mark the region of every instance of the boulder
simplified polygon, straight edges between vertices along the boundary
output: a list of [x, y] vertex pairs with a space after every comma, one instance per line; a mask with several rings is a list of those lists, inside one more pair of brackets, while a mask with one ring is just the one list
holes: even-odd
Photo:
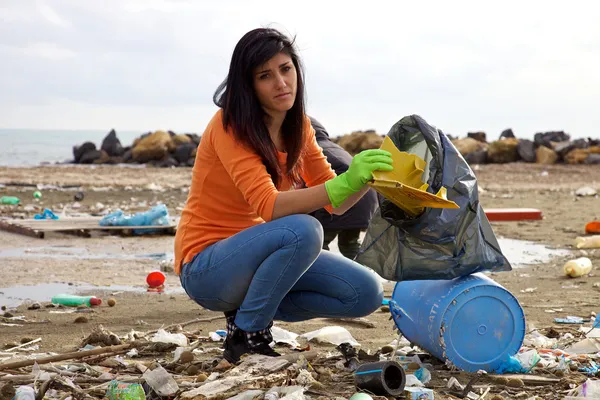
[[472, 152], [464, 156], [465, 160], [470, 165], [480, 164], [484, 164], [487, 163], [488, 158], [488, 154], [487, 150], [478, 150], [473, 152]]
[[575, 149], [575, 143], [570, 141], [565, 141], [561, 142], [551, 142], [550, 144], [552, 149], [558, 154], [560, 158], [564, 159], [565, 155], [574, 149]]
[[594, 153], [590, 153], [586, 158], [584, 161], [584, 164], [600, 164], [600, 154]]
[[169, 153], [175, 149], [175, 146], [169, 133], [162, 131], [157, 131], [141, 138], [133, 148], [132, 155], [134, 161], [140, 163], [145, 163], [151, 161], [162, 161]]
[[452, 142], [456, 148], [464, 157], [474, 152], [487, 150], [487, 144], [473, 138], [468, 137], [461, 139], [457, 139]]
[[570, 140], [570, 136], [563, 131], [549, 131], [551, 132], [536, 133], [534, 136], [534, 143], [538, 146], [545, 146], [551, 148], [551, 142], [562, 142]]
[[88, 152], [97, 150], [96, 145], [92, 142], [84, 142], [82, 145], [73, 147], [74, 162], [76, 163], [80, 163], [80, 161], [83, 155]]
[[192, 140], [189, 136], [184, 134], [182, 134], [178, 135], [172, 136], [172, 139], [176, 147], [182, 144], [190, 143], [193, 141]]
[[578, 149], [576, 148], [567, 153], [564, 157], [565, 162], [569, 164], [583, 164], [586, 159], [590, 153], [588, 149]]
[[95, 164], [107, 164], [110, 162], [111, 158], [106, 151], [102, 150], [100, 150], [100, 157], [92, 162]]
[[559, 157], [557, 153], [551, 149], [545, 146], [539, 146], [536, 150], [536, 162], [539, 164], [546, 164], [548, 165], [557, 163]]
[[490, 144], [488, 148], [488, 158], [489, 162], [494, 163], [505, 163], [514, 162], [518, 160], [518, 156], [517, 147], [520, 140], [513, 138], [509, 138], [501, 140], [495, 141]]
[[87, 152], [83, 155], [79, 161], [80, 164], [91, 164], [103, 157], [103, 152], [100, 151], [95, 149]]
[[499, 139], [508, 138], [516, 138], [511, 128], [508, 128], [501, 132]]
[[176, 167], [180, 164], [171, 156], [167, 155], [161, 160], [151, 162], [153, 166], [160, 168], [165, 168]]
[[376, 149], [380, 147], [383, 141], [383, 137], [379, 135], [373, 131], [367, 131], [365, 132], [359, 131], [350, 134], [342, 136], [337, 143], [348, 152], [353, 155], [357, 154], [362, 151], [368, 149]]
[[189, 136], [193, 143], [194, 143], [198, 146], [199, 145], [201, 140], [201, 136], [194, 134], [188, 133], [187, 136]]
[[486, 135], [486, 133], [481, 131], [477, 131], [479, 132], [468, 132], [467, 136], [468, 138], [472, 138], [478, 141], [485, 143], [487, 142]]
[[533, 141], [527, 139], [523, 139], [518, 142], [517, 148], [517, 152], [520, 158], [525, 162], [532, 163], [536, 162], [536, 154], [535, 145]]
[[593, 145], [588, 149], [590, 154], [600, 154], [600, 144], [596, 145]]
[[132, 148], [126, 148], [124, 153], [122, 157], [122, 162], [127, 163], [129, 163], [133, 161]]
[[101, 150], [105, 151], [110, 157], [116, 157], [124, 155], [124, 150], [119, 139], [118, 139], [115, 131], [113, 128], [104, 139], [101, 146]]
[[173, 154], [173, 158], [182, 164], [186, 163], [188, 159], [192, 158], [195, 156], [197, 148], [195, 144], [190, 142], [191, 143], [185, 143], [177, 146]]

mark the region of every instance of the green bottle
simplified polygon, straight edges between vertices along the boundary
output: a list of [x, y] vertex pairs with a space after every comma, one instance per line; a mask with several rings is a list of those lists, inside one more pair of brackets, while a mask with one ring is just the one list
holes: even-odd
[[114, 380], [109, 383], [107, 389], [106, 398], [109, 400], [145, 400], [146, 396], [145, 392], [142, 386], [138, 383], [127, 383]]
[[12, 205], [16, 205], [20, 203], [20, 199], [18, 197], [8, 196], [2, 196], [0, 199], [0, 204]]
[[89, 307], [96, 306], [101, 304], [102, 300], [94, 296], [81, 296], [65, 294], [60, 294], [53, 297], [51, 301], [54, 304], [60, 304], [66, 306], [71, 306], [75, 307], [83, 305], [87, 305]]

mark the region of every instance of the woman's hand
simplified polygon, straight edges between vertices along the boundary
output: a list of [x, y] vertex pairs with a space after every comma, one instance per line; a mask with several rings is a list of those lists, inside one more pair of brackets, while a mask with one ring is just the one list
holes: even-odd
[[333, 207], [338, 207], [352, 194], [360, 191], [366, 183], [373, 179], [373, 172], [378, 170], [387, 171], [393, 171], [391, 153], [380, 149], [365, 150], [355, 156], [346, 172], [326, 182], [325, 185], [329, 198]]

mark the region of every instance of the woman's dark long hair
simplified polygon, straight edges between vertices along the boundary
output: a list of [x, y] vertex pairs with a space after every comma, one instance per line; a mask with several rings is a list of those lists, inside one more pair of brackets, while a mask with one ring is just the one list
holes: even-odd
[[[302, 151], [305, 110], [304, 87], [302, 67], [299, 57], [294, 47], [294, 42], [278, 31], [270, 28], [260, 28], [251, 31], [244, 35], [237, 44], [233, 53], [227, 78], [218, 87], [213, 97], [214, 104], [223, 109], [223, 123], [226, 130], [231, 132], [237, 141], [242, 143], [259, 154], [277, 188], [283, 176], [293, 185], [300, 182], [300, 156]], [[277, 150], [270, 136], [265, 120], [267, 115], [259, 102], [254, 89], [254, 70], [265, 63], [281, 51], [290, 56], [297, 72], [297, 89], [294, 105], [287, 113], [281, 128], [283, 144], [287, 153], [286, 172], [282, 171], [277, 156]]]

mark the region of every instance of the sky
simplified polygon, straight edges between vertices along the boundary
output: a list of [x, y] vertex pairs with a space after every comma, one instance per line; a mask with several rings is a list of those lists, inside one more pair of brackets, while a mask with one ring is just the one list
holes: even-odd
[[217, 108], [212, 102], [213, 92], [226, 75], [232, 51], [239, 39], [252, 28], [272, 26], [294, 36], [305, 67], [308, 113], [321, 121], [333, 136], [370, 128], [385, 134], [403, 115], [418, 114], [448, 134], [462, 136], [471, 131], [485, 131], [491, 140], [510, 127], [518, 137], [527, 138], [540, 131], [563, 130], [575, 137], [600, 137], [600, 23], [600, 1], [549, 1], [527, 0], [495, 2], [477, 1], [328, 1], [168, 0], [0, 0], [0, 128], [136, 130], [141, 131], [168, 129], [178, 132], [202, 132]]

